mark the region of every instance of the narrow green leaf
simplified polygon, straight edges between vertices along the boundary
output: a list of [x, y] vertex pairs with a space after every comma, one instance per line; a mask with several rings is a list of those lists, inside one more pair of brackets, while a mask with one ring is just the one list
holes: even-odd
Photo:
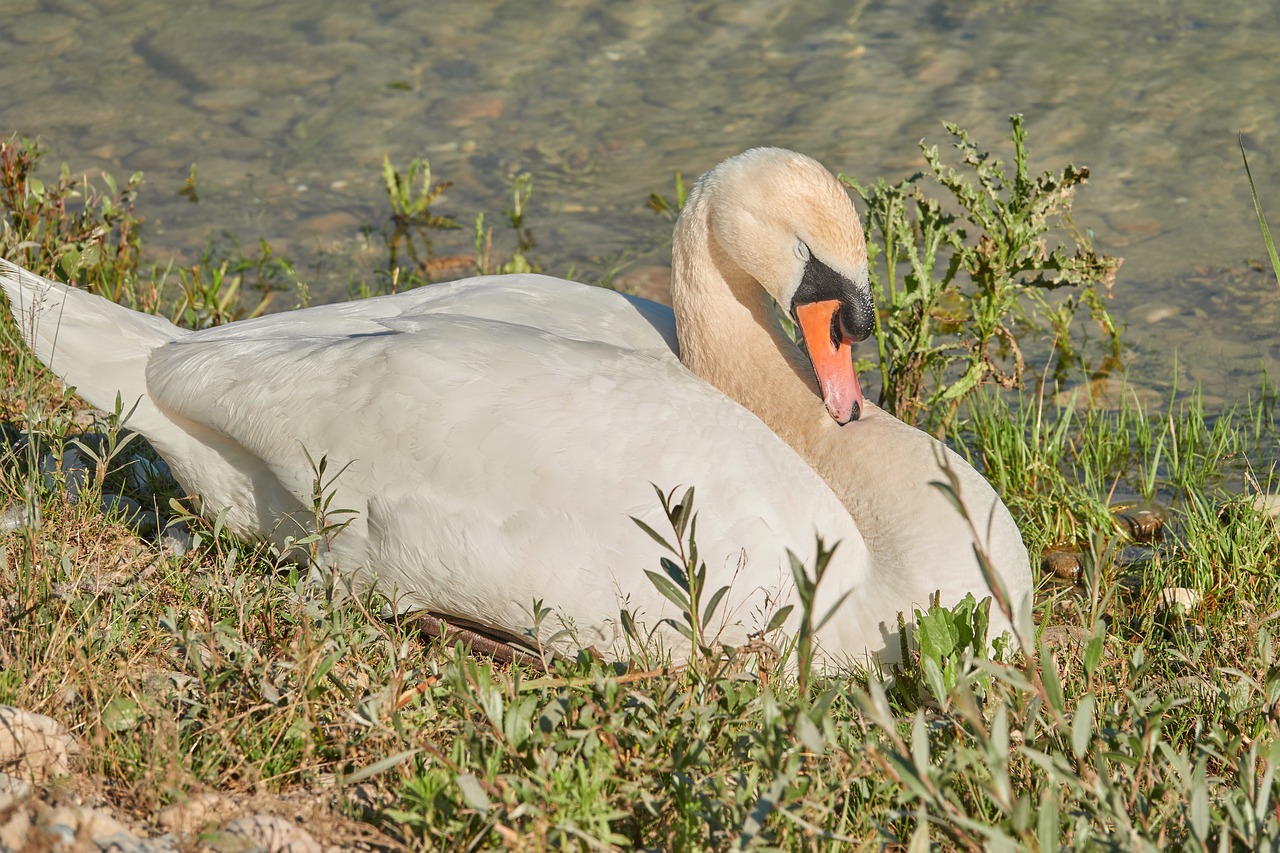
[[797, 716], [793, 732], [797, 739], [809, 750], [818, 756], [824, 752], [825, 745], [820, 731], [809, 716], [802, 711]]
[[939, 665], [934, 658], [922, 657], [921, 663], [925, 678], [935, 699], [942, 705], [946, 706], [949, 692]]
[[669, 579], [687, 593], [691, 590], [690, 581], [683, 567], [671, 559], [665, 557], [660, 560], [661, 566]]
[[350, 775], [345, 775], [340, 778], [343, 784], [355, 784], [382, 773], [402, 763], [420, 752], [417, 748], [396, 753], [367, 766]]
[[1091, 676], [1096, 670], [1101, 661], [1104, 649], [1104, 636], [1096, 635], [1090, 639], [1086, 647], [1083, 659], [1083, 663], [1086, 674]]
[[1262, 209], [1255, 185], [1247, 159], [1242, 137], [1238, 137], [1238, 141], [1245, 167], [1247, 177], [1251, 192], [1260, 229], [1278, 285], [1280, 283], [1280, 255], [1278, 255]]
[[1207, 841], [1210, 821], [1207, 780], [1206, 775], [1206, 761], [1202, 756], [1196, 763], [1192, 776], [1190, 795], [1189, 814], [1192, 832], [1195, 838], [1203, 844]]
[[1090, 693], [1086, 693], [1079, 702], [1072, 722], [1071, 741], [1072, 752], [1077, 759], [1082, 759], [1087, 750], [1092, 737], [1093, 727], [1093, 714], [1095, 703], [1095, 697]]
[[929, 823], [927, 811], [922, 804], [916, 815], [916, 825], [911, 836], [908, 848], [908, 853], [928, 853], [932, 849], [929, 830]]
[[457, 784], [467, 805], [482, 813], [487, 813], [491, 806], [490, 800], [476, 776], [469, 773], [460, 773], [457, 778]]
[[912, 726], [911, 755], [915, 768], [922, 778], [927, 778], [930, 767], [930, 746], [927, 727], [923, 709], [917, 711]]
[[1041, 853], [1048, 853], [1059, 850], [1060, 832], [1060, 822], [1058, 802], [1052, 791], [1048, 791], [1046, 796], [1042, 796], [1040, 801], [1037, 825], [1037, 838]]
[[720, 602], [729, 591], [729, 586], [723, 586], [715, 592], [703, 610], [702, 619], [702, 625], [707, 626], [710, 622]]
[[764, 631], [765, 635], [771, 633], [781, 628], [794, 609], [794, 605], [785, 605], [774, 612], [767, 625]]
[[631, 517], [632, 521], [658, 544], [674, 554], [679, 554], [665, 539], [662, 535], [658, 533], [646, 523], [640, 519], [635, 517]]
[[837, 601], [829, 608], [827, 612], [813, 627], [814, 632], [821, 630], [837, 613], [852, 592], [852, 590], [844, 592]]
[[1060, 718], [1064, 714], [1065, 707], [1060, 678], [1051, 652], [1046, 643], [1042, 640], [1040, 644], [1040, 668], [1041, 678], [1048, 701], [1053, 709]]
[[646, 570], [646, 574], [656, 589], [666, 598], [683, 611], [688, 611], [690, 607], [689, 599], [686, 593], [669, 580], [666, 576], [650, 570]]

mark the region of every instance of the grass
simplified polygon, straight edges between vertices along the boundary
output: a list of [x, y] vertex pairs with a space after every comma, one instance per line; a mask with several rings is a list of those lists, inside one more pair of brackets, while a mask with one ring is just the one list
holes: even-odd
[[[421, 635], [411, 619], [383, 618], [376, 598], [334, 602], [332, 591], [309, 588], [294, 566], [270, 548], [240, 541], [169, 504], [177, 491], [151, 449], [119, 428], [120, 412], [93, 418], [26, 353], [8, 318], [0, 324], [0, 505], [38, 508], [42, 524], [0, 533], [0, 701], [53, 716], [69, 725], [85, 748], [76, 776], [41, 791], [43, 798], [102, 801], [151, 827], [164, 807], [210, 790], [247, 801], [311, 797], [328, 818], [310, 825], [325, 841], [397, 849], [931, 849], [1273, 849], [1280, 845], [1276, 771], [1280, 757], [1280, 676], [1276, 624], [1280, 530], [1255, 499], [1275, 491], [1274, 390], [1260, 385], [1255, 401], [1236, 410], [1207, 413], [1193, 392], [1147, 412], [1128, 399], [1112, 410], [1079, 408], [1049, 393], [977, 388], [955, 412], [949, 435], [1004, 495], [1035, 555], [1051, 546], [1079, 554], [1080, 582], [1040, 582], [1035, 647], [1029, 655], [984, 655], [981, 606], [923, 613], [915, 650], [887, 683], [870, 677], [790, 676], [750, 655], [723, 654], [703, 630], [719, 592], [701, 587], [691, 495], [662, 495], [673, 529], [652, 534], [670, 543], [673, 558], [654, 572], [689, 615], [685, 635], [698, 650], [687, 670], [652, 662], [627, 669], [588, 657], [551, 662], [549, 670], [498, 666]], [[9, 234], [53, 235], [20, 258], [39, 269], [86, 269], [93, 287], [157, 308], [165, 297], [136, 275], [137, 229], [83, 230], [76, 213], [45, 206], [48, 195], [10, 197]], [[119, 493], [192, 530], [193, 546], [180, 554], [99, 500]], [[1155, 543], [1135, 543], [1115, 506], [1141, 500], [1162, 505], [1169, 520]], [[197, 324], [239, 315], [255, 307], [218, 286], [177, 315]], [[1161, 603], [1168, 588], [1194, 590], [1201, 602], [1187, 611]], [[99, 195], [75, 185], [92, 223], [105, 224]], [[508, 220], [524, 228], [519, 187]]]

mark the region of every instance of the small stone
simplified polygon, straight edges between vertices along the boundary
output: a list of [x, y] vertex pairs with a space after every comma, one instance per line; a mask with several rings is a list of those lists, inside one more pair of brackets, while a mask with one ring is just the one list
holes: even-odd
[[80, 492], [88, 483], [89, 471], [75, 448], [67, 448], [59, 459], [48, 453], [42, 455], [39, 465], [46, 488], [53, 491], [63, 484], [70, 503], [77, 502]]
[[162, 549], [176, 556], [182, 556], [189, 552], [194, 544], [191, 532], [185, 521], [179, 520], [169, 524], [161, 535], [159, 542]]
[[142, 510], [138, 502], [125, 496], [112, 494], [104, 494], [100, 501], [100, 509], [105, 514], [119, 516], [128, 523], [134, 523]]
[[0, 824], [0, 849], [7, 850], [22, 850], [26, 848], [28, 840], [32, 833], [31, 821], [26, 809], [18, 808], [11, 813], [6, 821]]
[[1153, 325], [1176, 316], [1181, 313], [1181, 309], [1174, 306], [1161, 306], [1150, 310], [1144, 316], [1144, 321], [1149, 325]]
[[1158, 611], [1186, 612], [1196, 609], [1202, 601], [1202, 595], [1198, 591], [1187, 588], [1177, 587], [1163, 590], [1160, 594], [1158, 604]]
[[110, 843], [122, 841], [138, 841], [129, 828], [102, 810], [71, 806], [60, 806], [50, 810], [42, 819], [55, 834], [65, 835], [63, 828], [70, 829], [73, 840], [77, 835], [85, 835], [101, 848]]
[[233, 838], [246, 840], [269, 853], [322, 853], [322, 849], [318, 842], [302, 827], [284, 818], [271, 815], [254, 815], [236, 819], [227, 824], [224, 830], [224, 834]]
[[1144, 410], [1154, 409], [1163, 403], [1162, 397], [1153, 390], [1127, 382], [1117, 377], [1104, 376], [1077, 387], [1058, 392], [1054, 397], [1055, 405], [1064, 406], [1073, 404], [1079, 412], [1094, 408], [1111, 411], [1120, 409], [1125, 403], [1135, 404]]
[[0, 802], [6, 797], [13, 798], [24, 798], [32, 792], [32, 784], [28, 781], [6, 773], [0, 773]]
[[51, 778], [69, 775], [71, 770], [71, 757], [78, 752], [78, 745], [61, 723], [49, 717], [9, 706], [0, 706], [0, 770], [37, 783], [42, 783]]
[[1165, 524], [1165, 514], [1163, 509], [1150, 506], [1128, 506], [1115, 511], [1116, 518], [1127, 530], [1134, 541], [1143, 544], [1152, 542], [1160, 538]]
[[152, 460], [142, 456], [134, 457], [129, 469], [129, 478], [132, 485], [139, 492], [145, 495], [149, 494], [153, 495], [162, 489], [172, 478], [169, 468], [163, 460]]
[[235, 804], [227, 798], [215, 793], [207, 792], [194, 795], [184, 802], [174, 804], [162, 809], [157, 817], [158, 825], [167, 830], [182, 834], [191, 834], [203, 832], [211, 826], [227, 819], [236, 809]]
[[1266, 494], [1256, 496], [1253, 505], [1254, 509], [1261, 513], [1265, 514], [1274, 519], [1280, 518], [1280, 495]]
[[449, 102], [444, 111], [449, 117], [449, 124], [459, 128], [481, 121], [486, 121], [500, 118], [506, 110], [507, 101], [504, 96], [493, 94], [481, 94], [456, 98]]
[[159, 518], [157, 514], [150, 510], [143, 510], [132, 520], [132, 526], [137, 533], [145, 535], [153, 533], [159, 528], [160, 524]]
[[1050, 573], [1059, 578], [1073, 582], [1079, 579], [1082, 572], [1082, 562], [1080, 553], [1062, 550], [1051, 550], [1044, 553], [1042, 560], [1042, 573]]

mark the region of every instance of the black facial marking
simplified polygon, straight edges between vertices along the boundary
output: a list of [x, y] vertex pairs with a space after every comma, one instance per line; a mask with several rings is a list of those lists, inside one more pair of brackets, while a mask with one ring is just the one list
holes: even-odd
[[840, 307], [833, 319], [832, 338], [837, 345], [844, 336], [856, 343], [870, 337], [874, 327], [875, 313], [868, 293], [858, 288], [853, 281], [820, 261], [810, 252], [801, 283], [792, 299], [791, 312], [794, 319], [797, 306], [834, 299], [839, 301]]

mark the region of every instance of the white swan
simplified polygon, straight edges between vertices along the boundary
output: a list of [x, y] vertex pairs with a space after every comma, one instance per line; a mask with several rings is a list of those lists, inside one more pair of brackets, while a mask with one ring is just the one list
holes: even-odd
[[[1020, 614], [1029, 606], [1031, 582], [1026, 550], [1008, 512], [982, 477], [939, 443], [860, 400], [846, 339], [866, 336], [872, 319], [861, 224], [841, 186], [816, 162], [784, 150], [757, 149], [725, 162], [699, 181], [677, 225], [672, 286], [682, 354], [693, 370], [760, 415], [758, 419], [684, 368], [676, 358], [672, 313], [662, 306], [597, 288], [535, 275], [478, 278], [355, 303], [327, 305], [192, 333], [0, 262], [11, 308], [38, 357], [96, 407], [139, 401], [130, 423], [165, 457], [178, 481], [241, 534], [281, 539], [311, 529], [314, 474], [307, 457], [329, 459], [335, 507], [356, 510], [350, 525], [333, 539], [327, 558], [357, 584], [373, 581], [406, 608], [422, 608], [520, 636], [531, 630], [534, 600], [553, 610], [542, 635], [561, 651], [584, 645], [620, 652], [620, 611], [624, 606], [650, 627], [677, 613], [645, 577], [664, 553], [630, 518], [667, 529], [650, 485], [698, 487], [698, 546], [712, 587], [732, 586], [716, 628], [729, 643], [741, 643], [794, 597], [786, 548], [811, 559], [815, 534], [839, 544], [816, 605], [819, 613], [845, 598], [818, 638], [822, 659], [835, 666], [897, 656], [897, 612], [923, 606], [935, 590], [950, 604], [967, 593], [991, 594], [976, 560], [970, 524], [932, 486], [945, 452], [979, 536]], [[776, 327], [770, 299], [800, 315], [826, 341], [810, 343], [822, 367], [823, 411], [809, 362]], [[548, 636], [564, 623], [573, 636]], [[995, 631], [1010, 626], [993, 611]]]

